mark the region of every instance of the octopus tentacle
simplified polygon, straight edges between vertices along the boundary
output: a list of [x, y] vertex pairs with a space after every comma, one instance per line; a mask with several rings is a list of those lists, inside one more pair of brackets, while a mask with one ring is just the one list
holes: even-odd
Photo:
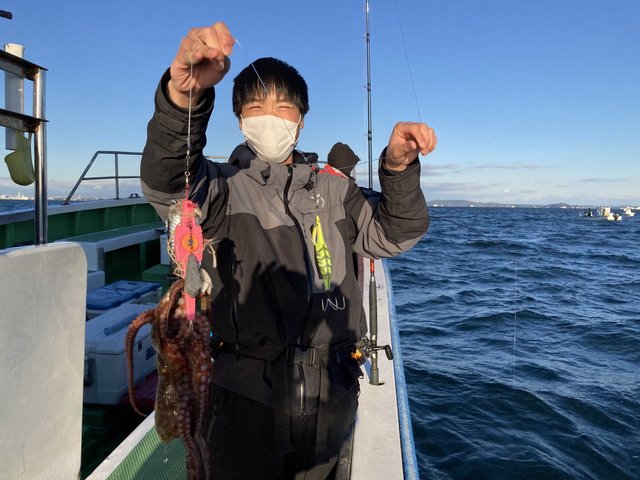
[[184, 280], [179, 278], [176, 282], [175, 281], [161, 300], [157, 308], [159, 336], [160, 339], [167, 339], [172, 336], [169, 330], [172, 313], [175, 313], [176, 308], [184, 286]]
[[209, 480], [209, 452], [204, 433], [204, 428], [208, 404], [213, 367], [212, 362], [212, 353], [210, 333], [210, 310], [211, 304], [209, 294], [200, 297], [200, 314], [194, 324], [194, 345], [191, 350], [192, 360], [193, 387], [195, 391], [195, 414], [194, 437], [197, 444], [199, 454], [204, 471], [205, 480]]
[[155, 314], [154, 310], [148, 310], [139, 315], [131, 324], [127, 332], [125, 339], [125, 354], [127, 362], [128, 388], [129, 399], [132, 407], [135, 412], [143, 416], [147, 416], [137, 408], [135, 401], [134, 392], [135, 383], [134, 382], [133, 347], [136, 335], [142, 326], [151, 323], [155, 320]]
[[209, 396], [209, 389], [212, 372], [212, 366], [210, 342], [210, 334], [208, 318], [204, 315], [200, 315], [194, 323], [194, 341], [189, 352], [189, 359], [192, 366], [191, 370], [192, 376], [192, 383], [194, 390], [196, 421], [195, 425], [196, 432], [200, 432], [203, 427], [204, 418]]
[[202, 461], [197, 443], [193, 437], [189, 434], [187, 434], [182, 438], [186, 451], [186, 460], [187, 478], [194, 480], [199, 480], [200, 476]]

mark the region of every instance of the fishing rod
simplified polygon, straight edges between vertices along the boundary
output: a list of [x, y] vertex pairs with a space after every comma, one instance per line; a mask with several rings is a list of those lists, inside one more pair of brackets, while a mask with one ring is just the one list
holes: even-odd
[[[371, 368], [369, 381], [371, 385], [381, 385], [385, 382], [380, 382], [379, 376], [378, 357], [378, 350], [384, 349], [387, 356], [390, 360], [393, 358], [391, 350], [388, 344], [380, 348], [377, 343], [378, 330], [377, 293], [377, 287], [375, 267], [375, 259], [370, 259], [369, 263], [370, 269], [369, 292], [369, 340], [364, 342], [365, 355], [370, 357]], [[369, 12], [369, 0], [365, 0], [366, 49], [367, 97], [367, 122], [368, 126], [367, 130], [368, 152], [369, 177], [368, 188], [373, 191], [373, 162], [372, 129], [372, 109], [371, 94], [372, 90], [371, 77], [371, 42]]]
[[373, 188], [373, 167], [372, 132], [372, 108], [371, 93], [372, 89], [371, 78], [371, 48], [369, 9], [369, 0], [365, 0], [365, 20], [366, 32], [365, 36], [366, 46], [366, 69], [367, 81], [366, 85], [367, 93], [367, 121], [368, 129], [367, 133], [368, 145], [368, 164], [369, 168], [368, 175], [368, 186], [371, 191]]

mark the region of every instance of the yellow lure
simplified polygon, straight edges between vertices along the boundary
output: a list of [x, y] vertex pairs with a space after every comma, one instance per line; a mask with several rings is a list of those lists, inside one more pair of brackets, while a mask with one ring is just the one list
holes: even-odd
[[316, 215], [315, 225], [312, 229], [311, 235], [314, 246], [316, 262], [318, 269], [323, 280], [326, 291], [331, 291], [331, 285], [332, 263], [328, 247], [324, 239], [319, 215]]

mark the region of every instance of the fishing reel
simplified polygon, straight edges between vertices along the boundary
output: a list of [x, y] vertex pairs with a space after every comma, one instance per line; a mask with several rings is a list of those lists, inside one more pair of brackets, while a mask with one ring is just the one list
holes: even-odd
[[390, 345], [377, 345], [367, 337], [362, 337], [360, 341], [355, 345], [355, 349], [352, 353], [352, 357], [356, 362], [360, 366], [364, 365], [374, 352], [384, 350], [386, 356], [389, 361], [393, 360], [393, 353]]

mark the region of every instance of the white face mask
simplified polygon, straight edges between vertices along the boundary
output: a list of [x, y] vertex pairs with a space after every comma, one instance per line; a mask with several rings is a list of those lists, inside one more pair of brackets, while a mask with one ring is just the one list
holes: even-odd
[[261, 115], [256, 117], [241, 118], [242, 122], [242, 132], [248, 145], [258, 158], [270, 163], [281, 163], [287, 159], [297, 144], [296, 134], [301, 118], [297, 123], [278, 117], [271, 115]]

